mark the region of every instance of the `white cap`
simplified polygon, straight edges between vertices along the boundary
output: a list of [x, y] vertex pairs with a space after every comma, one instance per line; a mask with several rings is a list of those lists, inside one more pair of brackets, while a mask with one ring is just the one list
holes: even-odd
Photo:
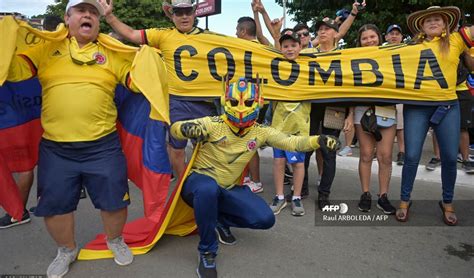
[[98, 0], [70, 0], [67, 5], [66, 10], [66, 14], [70, 8], [73, 7], [74, 7], [82, 3], [86, 3], [91, 5], [95, 7], [98, 11], [101, 16], [105, 15], [104, 14], [104, 10], [102, 6], [96, 1]]
[[193, 0], [172, 0], [171, 3], [172, 7], [177, 8], [184, 8], [193, 7], [194, 5]]

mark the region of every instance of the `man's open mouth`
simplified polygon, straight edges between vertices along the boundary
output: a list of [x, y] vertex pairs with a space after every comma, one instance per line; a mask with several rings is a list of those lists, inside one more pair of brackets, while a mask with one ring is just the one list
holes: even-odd
[[84, 23], [83, 23], [80, 25], [81, 29], [90, 30], [92, 28], [92, 24], [91, 24], [87, 22], [86, 22]]

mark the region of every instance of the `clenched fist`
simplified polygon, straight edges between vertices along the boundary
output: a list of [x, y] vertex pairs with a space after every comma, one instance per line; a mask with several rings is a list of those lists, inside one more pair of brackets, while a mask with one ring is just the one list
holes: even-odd
[[320, 148], [323, 152], [334, 151], [338, 151], [336, 150], [340, 149], [341, 144], [339, 140], [335, 137], [330, 135], [320, 135], [318, 139], [318, 141]]
[[196, 123], [190, 122], [186, 122], [188, 123], [183, 123], [181, 126], [181, 131], [183, 135], [187, 137], [192, 139], [196, 139], [198, 141], [202, 141], [207, 138], [208, 134], [206, 128]]

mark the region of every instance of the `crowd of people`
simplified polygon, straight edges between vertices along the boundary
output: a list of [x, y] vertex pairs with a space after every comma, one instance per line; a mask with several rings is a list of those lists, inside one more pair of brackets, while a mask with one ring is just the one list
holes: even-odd
[[[457, 100], [447, 105], [416, 105], [324, 104], [308, 102], [265, 101], [260, 80], [247, 80], [242, 77], [226, 80], [219, 107], [214, 99], [199, 97], [183, 97], [170, 93], [169, 151], [171, 164], [176, 176], [181, 177], [185, 172], [185, 149], [190, 138], [198, 149], [196, 159], [184, 181], [181, 197], [193, 209], [200, 237], [198, 277], [217, 277], [216, 257], [219, 243], [233, 245], [237, 242], [230, 227], [269, 229], [275, 224], [275, 218], [290, 202], [292, 216], [302, 216], [306, 213], [302, 201], [309, 193], [310, 160], [314, 152], [318, 167], [317, 203], [320, 210], [331, 204], [330, 195], [336, 172], [336, 156], [352, 156], [351, 144], [355, 135], [360, 148], [359, 171], [361, 193], [358, 209], [364, 213], [372, 210], [371, 171], [374, 158], [378, 164], [377, 208], [401, 222], [408, 221], [412, 193], [424, 141], [430, 127], [436, 139], [436, 157], [426, 166], [441, 164], [442, 199], [439, 203], [445, 224], [452, 226], [458, 223], [453, 204], [458, 155], [465, 173], [474, 173], [474, 164], [469, 158], [469, 130], [472, 126], [472, 112], [473, 98], [466, 80], [474, 68], [474, 62], [468, 50], [474, 39], [474, 27], [458, 27], [461, 13], [457, 7], [434, 7], [411, 13], [406, 20], [413, 39], [407, 44], [422, 44], [429, 48], [437, 49], [450, 64], [458, 65]], [[137, 30], [127, 25], [114, 15], [113, 0], [69, 0], [64, 17], [70, 36], [60, 41], [48, 42], [26, 50], [13, 58], [8, 77], [8, 81], [18, 81], [37, 76], [43, 86], [43, 105], [41, 117], [44, 134], [41, 141], [38, 168], [38, 205], [34, 211], [35, 215], [43, 217], [48, 231], [58, 246], [57, 256], [47, 269], [47, 277], [64, 277], [79, 251], [74, 236], [74, 215], [82, 187], [86, 188], [95, 207], [100, 210], [109, 249], [113, 252], [116, 264], [127, 265], [133, 262], [133, 254], [121, 236], [129, 203], [126, 164], [115, 126], [117, 111], [113, 102], [115, 84], [121, 83], [132, 91], [139, 91], [129, 73], [132, 65], [98, 42], [100, 18], [104, 18], [120, 38], [137, 45], [145, 44], [160, 49], [164, 60], [174, 60], [173, 45], [177, 35], [198, 36], [204, 31], [195, 26], [196, 3], [191, 0], [173, 0], [162, 7], [174, 24], [174, 28]], [[354, 1], [351, 11], [338, 13], [336, 19], [324, 18], [316, 23], [314, 33], [304, 22], [282, 30], [282, 19], [271, 20], [261, 0], [251, 0], [253, 17], [242, 17], [237, 21], [236, 34], [238, 38], [274, 47], [289, 61], [296, 61], [301, 54], [339, 51], [340, 43], [367, 2]], [[398, 24], [389, 25], [384, 35], [377, 26], [366, 22], [357, 32], [357, 48], [403, 43], [404, 32]], [[273, 147], [273, 172], [275, 197], [265, 202], [258, 194], [263, 191], [260, 172], [258, 149], [267, 145]], [[399, 145], [396, 163], [403, 166], [399, 207], [392, 205], [388, 197], [392, 168], [392, 154], [395, 137]], [[21, 174], [19, 185], [29, 183], [24, 195], [25, 206], [33, 177], [31, 172]], [[366, 119], [372, 114], [383, 116], [376, 130], [368, 130]], [[18, 221], [5, 216], [1, 226], [8, 227], [27, 222], [28, 216]], [[272, 37], [273, 43], [263, 35], [260, 15]], [[341, 117], [337, 126], [331, 125], [328, 120], [334, 112]], [[287, 176], [291, 176], [291, 194], [285, 196], [284, 192]], [[346, 147], [340, 149], [339, 138], [342, 130]], [[247, 169], [249, 174], [240, 186], [239, 178]], [[75, 98], [85, 90], [89, 93], [87, 98]], [[101, 55], [114, 63], [96, 60]], [[58, 50], [65, 55], [48, 55]]]

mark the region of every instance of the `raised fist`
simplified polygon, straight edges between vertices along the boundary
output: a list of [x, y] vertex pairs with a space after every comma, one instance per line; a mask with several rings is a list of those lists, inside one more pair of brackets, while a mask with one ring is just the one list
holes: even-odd
[[181, 131], [184, 136], [192, 139], [196, 139], [198, 141], [202, 141], [207, 138], [207, 130], [202, 126], [196, 123], [190, 122], [186, 122], [188, 123], [183, 123], [181, 126]]

